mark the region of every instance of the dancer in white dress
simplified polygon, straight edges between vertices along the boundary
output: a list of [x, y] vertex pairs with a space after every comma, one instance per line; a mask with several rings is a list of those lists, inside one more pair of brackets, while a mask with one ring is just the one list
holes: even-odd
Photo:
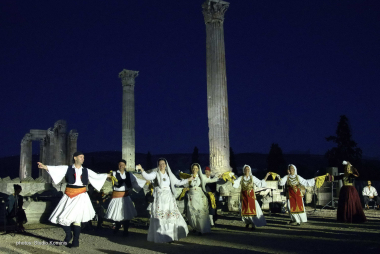
[[251, 168], [249, 165], [244, 165], [243, 170], [244, 168], [244, 175], [239, 177], [238, 179], [234, 181], [233, 187], [238, 189], [241, 185], [241, 213], [242, 219], [245, 223], [247, 228], [249, 228], [249, 225], [252, 225], [252, 231], [257, 227], [261, 227], [266, 225], [266, 221], [262, 211], [259, 204], [257, 200], [256, 201], [255, 186], [261, 188], [266, 187], [266, 179], [270, 174], [268, 173], [264, 179], [260, 180], [254, 176], [253, 176]]
[[301, 185], [305, 187], [315, 186], [315, 178], [306, 180], [297, 174], [297, 169], [295, 165], [289, 163], [288, 167], [288, 171], [290, 174], [285, 176], [281, 178], [277, 175], [279, 179], [279, 185], [282, 186], [286, 185], [287, 191], [287, 199], [288, 197], [287, 203], [290, 216], [291, 220], [288, 224], [300, 226], [302, 222], [303, 223], [307, 222], [307, 216], [305, 212], [304, 204], [303, 199], [303, 195], [301, 191]]
[[61, 224], [66, 234], [65, 238], [63, 241], [66, 246], [72, 237], [71, 228], [71, 224], [73, 224], [74, 239], [73, 237], [72, 247], [79, 247], [79, 238], [81, 226], [81, 222], [88, 222], [94, 218], [95, 214], [91, 201], [87, 192], [86, 186], [89, 182], [96, 190], [100, 191], [109, 174], [97, 174], [91, 170], [83, 167], [84, 157], [83, 153], [77, 151], [74, 153], [73, 158], [74, 164], [71, 166], [47, 166], [39, 162], [37, 166], [41, 169], [45, 169], [50, 175], [55, 184], [57, 184], [65, 177], [67, 183], [65, 193], [51, 215], [49, 219], [53, 224]]
[[129, 223], [131, 219], [137, 216], [137, 212], [131, 199], [130, 196], [132, 189], [136, 192], [139, 192], [145, 185], [146, 181], [137, 178], [130, 172], [125, 172], [126, 164], [126, 160], [121, 160], [118, 165], [119, 169], [115, 172], [112, 172], [113, 175], [118, 181], [114, 183], [113, 190], [112, 199], [109, 205], [106, 213], [105, 218], [115, 221], [116, 227], [115, 225], [114, 234], [118, 232], [122, 223], [124, 228], [123, 235], [128, 236]]
[[154, 186], [154, 200], [151, 206], [151, 216], [147, 240], [157, 243], [162, 243], [175, 241], [186, 237], [188, 233], [188, 227], [179, 210], [175, 198], [176, 192], [175, 185], [183, 185], [194, 179], [193, 177], [181, 181], [177, 179], [172, 172], [166, 159], [160, 158], [158, 161], [158, 168], [153, 169], [151, 173], [145, 172], [141, 165], [137, 165], [137, 169], [140, 169], [143, 177], [147, 180], [152, 182]]
[[202, 173], [200, 165], [197, 163], [191, 164], [191, 169], [194, 180], [185, 185], [185, 187], [189, 188], [188, 196], [187, 209], [187, 217], [191, 226], [193, 230], [197, 231], [199, 235], [211, 232], [211, 223], [210, 219], [209, 212], [208, 200], [204, 193], [207, 189], [205, 187], [207, 183], [212, 183], [218, 181], [218, 178], [214, 178], [212, 179], [208, 178]]

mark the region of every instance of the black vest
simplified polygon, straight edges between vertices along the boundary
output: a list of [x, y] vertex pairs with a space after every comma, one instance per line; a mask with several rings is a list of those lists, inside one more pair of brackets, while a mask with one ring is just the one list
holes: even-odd
[[[70, 184], [74, 184], [76, 179], [75, 173], [75, 169], [71, 166], [69, 166], [65, 176], [66, 182]], [[88, 180], [88, 172], [87, 168], [84, 168], [83, 166], [82, 171], [81, 180], [83, 184], [83, 185], [87, 185], [89, 181]]]
[[122, 187], [123, 183], [125, 182], [127, 188], [131, 189], [132, 187], [131, 179], [130, 177], [130, 173], [127, 171], [125, 171], [126, 177], [126, 179], [122, 179], [121, 176], [122, 175], [118, 172], [116, 172], [116, 178], [118, 181], [119, 182], [115, 182], [115, 187], [119, 188]]

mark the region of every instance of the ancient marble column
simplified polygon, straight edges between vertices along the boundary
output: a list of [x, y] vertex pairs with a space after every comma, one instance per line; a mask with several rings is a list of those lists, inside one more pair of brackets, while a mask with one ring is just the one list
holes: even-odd
[[21, 142], [20, 163], [19, 176], [20, 180], [22, 180], [28, 176], [32, 177], [32, 136], [30, 133], [26, 133], [24, 137]]
[[210, 162], [210, 167], [213, 173], [223, 173], [231, 170], [229, 158], [229, 129], [228, 104], [226, 70], [225, 56], [224, 33], [223, 25], [225, 12], [229, 6], [228, 2], [216, 0], [207, 0], [202, 6], [204, 18], [206, 26], [206, 48], [207, 70], [207, 82], [208, 114], [209, 136]]
[[135, 79], [138, 75], [138, 71], [127, 70], [125, 69], [119, 73], [119, 78], [121, 78], [123, 90], [123, 99], [122, 122], [122, 158], [127, 161], [126, 167], [127, 171], [133, 171], [135, 168], [135, 112], [134, 93]]
[[76, 130], [70, 130], [69, 134], [68, 135], [68, 146], [67, 159], [67, 163], [68, 165], [72, 165], [73, 163], [72, 158], [73, 160], [73, 155], [77, 150], [77, 143], [78, 135], [79, 135]]
[[[40, 139], [40, 153], [39, 162], [43, 163], [44, 157], [44, 139]], [[43, 170], [44, 169], [39, 169], [39, 177], [42, 176]]]
[[58, 120], [54, 125], [54, 130], [56, 137], [56, 145], [55, 149], [56, 157], [56, 162], [55, 160], [56, 165], [66, 165], [66, 150], [67, 152], [66, 143], [66, 139], [67, 141], [66, 134], [66, 121], [62, 120]]
[[[48, 137], [46, 137], [41, 140], [42, 144], [42, 159], [40, 156], [40, 162], [41, 162], [46, 165], [48, 165], [49, 152], [49, 148]], [[40, 169], [40, 176], [41, 176], [46, 180], [51, 177], [49, 175], [46, 171], [47, 170]]]

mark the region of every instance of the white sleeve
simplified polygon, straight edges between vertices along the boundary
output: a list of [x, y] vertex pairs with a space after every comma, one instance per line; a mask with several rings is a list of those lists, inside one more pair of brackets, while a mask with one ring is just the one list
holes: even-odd
[[180, 186], [187, 184], [188, 184], [189, 180], [188, 182], [188, 179], [186, 179], [180, 180], [175, 177], [173, 178], [175, 179], [174, 182], [175, 180], [174, 184]]
[[94, 188], [98, 191], [100, 191], [104, 184], [107, 178], [107, 173], [98, 174], [93, 171], [89, 169], [87, 169], [88, 171], [88, 175], [89, 181]]
[[142, 175], [144, 178], [145, 179], [149, 181], [150, 181], [154, 180], [157, 176], [157, 172], [146, 173], [146, 171], [144, 171], [143, 170]]
[[306, 187], [311, 187], [315, 185], [315, 180], [314, 178], [307, 180], [298, 175], [298, 179], [300, 184]]
[[146, 184], [146, 180], [143, 180], [135, 177], [133, 173], [129, 172], [130, 173], [130, 177], [133, 189], [136, 191], [134, 192], [139, 192], [145, 185]]
[[284, 186], [286, 184], [288, 177], [288, 175], [284, 176], [284, 177], [279, 179], [279, 184], [280, 186]]
[[265, 180], [263, 179], [264, 180], [260, 180], [256, 177], [254, 176], [252, 177], [253, 179], [253, 183], [259, 188], [265, 188], [267, 185]]
[[232, 186], [235, 188], [239, 188], [241, 181], [243, 176], [239, 176], [241, 177], [238, 177], [238, 179], [234, 180], [234, 184]]
[[374, 190], [374, 196], [378, 196], [378, 194], [375, 188], [373, 187], [372, 187]]
[[51, 177], [54, 183], [57, 184], [65, 177], [67, 170], [69, 166], [65, 165], [60, 165], [62, 166], [47, 166], [48, 170], [47, 171]]
[[368, 196], [367, 191], [366, 192], [367, 188], [368, 187], [364, 187], [362, 193], [363, 196]]

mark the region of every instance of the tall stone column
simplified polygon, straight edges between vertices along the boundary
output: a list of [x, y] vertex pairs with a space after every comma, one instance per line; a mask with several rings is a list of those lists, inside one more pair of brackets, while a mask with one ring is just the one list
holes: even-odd
[[56, 136], [56, 145], [55, 149], [56, 157], [56, 162], [55, 160], [56, 165], [66, 165], [66, 150], [67, 152], [66, 143], [66, 139], [67, 141], [66, 134], [66, 121], [62, 120], [60, 120], [55, 123], [54, 127], [54, 131]]
[[[40, 139], [40, 153], [39, 162], [43, 163], [44, 159], [44, 139]], [[44, 169], [39, 169], [39, 177], [42, 176], [42, 170]]]
[[[40, 160], [43, 164], [48, 165], [49, 155], [49, 146], [48, 137], [46, 137], [41, 140], [42, 144], [42, 158], [40, 158]], [[41, 176], [46, 180], [50, 178], [49, 174], [45, 171], [47, 170], [40, 169], [40, 176]]]
[[134, 93], [135, 79], [138, 75], [138, 71], [127, 70], [125, 69], [119, 73], [119, 78], [121, 78], [123, 90], [123, 100], [122, 123], [122, 158], [127, 161], [126, 167], [127, 171], [133, 171], [135, 168], [135, 112]]
[[69, 132], [68, 139], [68, 144], [67, 161], [68, 165], [72, 165], [73, 164], [72, 157], [73, 159], [73, 155], [77, 150], [77, 143], [78, 135], [79, 135], [76, 130], [72, 130]]
[[27, 177], [32, 175], [32, 136], [30, 133], [26, 133], [24, 137], [21, 142], [20, 163], [19, 176], [20, 180], [22, 180]]
[[209, 136], [210, 162], [210, 167], [213, 173], [223, 173], [231, 170], [229, 155], [229, 129], [228, 104], [226, 70], [225, 56], [224, 33], [223, 25], [225, 12], [229, 6], [228, 2], [216, 0], [207, 0], [202, 6], [206, 29], [206, 48], [207, 70], [207, 82], [208, 114]]

